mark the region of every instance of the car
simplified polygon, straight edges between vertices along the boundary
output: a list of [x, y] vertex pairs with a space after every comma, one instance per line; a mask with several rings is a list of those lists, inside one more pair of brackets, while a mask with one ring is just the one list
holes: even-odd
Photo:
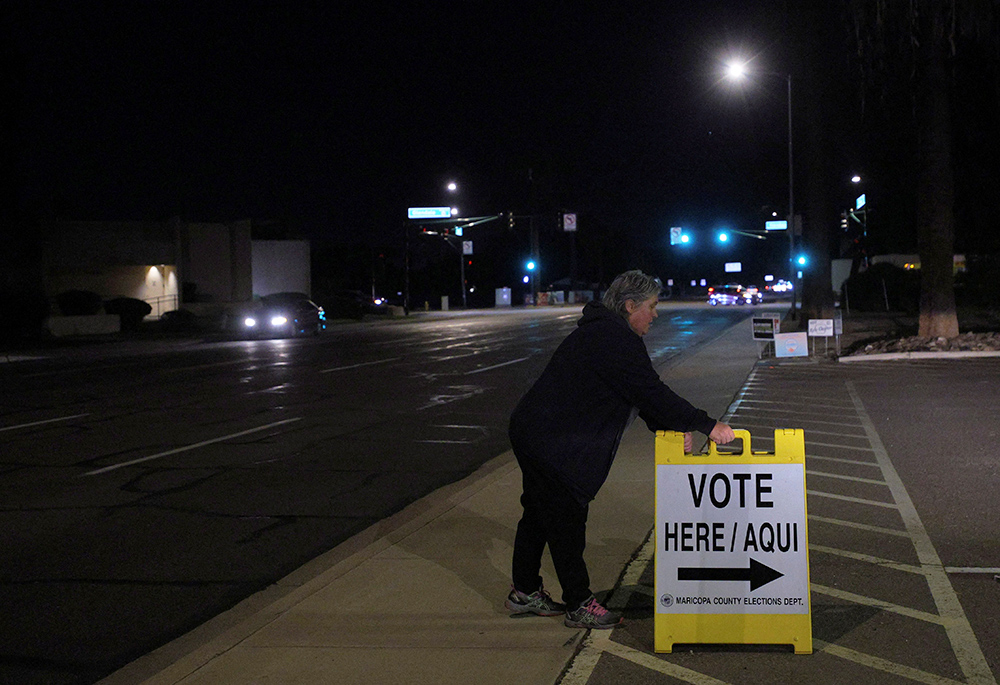
[[737, 284], [728, 284], [712, 286], [708, 289], [709, 297], [709, 303], [714, 306], [719, 305], [728, 305], [745, 304], [746, 300], [742, 292], [742, 286]]
[[709, 303], [714, 306], [719, 304], [726, 305], [760, 304], [764, 296], [756, 286], [745, 286], [738, 284], [714, 285], [709, 288]]
[[311, 300], [305, 293], [283, 292], [262, 296], [256, 306], [243, 317], [241, 324], [244, 332], [255, 337], [292, 337], [300, 335], [316, 335], [326, 329], [326, 317], [324, 309]]

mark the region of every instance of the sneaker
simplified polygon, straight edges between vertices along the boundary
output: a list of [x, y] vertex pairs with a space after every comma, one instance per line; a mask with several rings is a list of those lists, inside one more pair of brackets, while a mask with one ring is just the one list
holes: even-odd
[[592, 594], [588, 600], [572, 611], [567, 611], [564, 623], [568, 627], [590, 629], [609, 629], [623, 623], [622, 613], [610, 611], [601, 605]]
[[565, 605], [555, 602], [542, 586], [536, 591], [530, 594], [526, 594], [517, 590], [512, 586], [511, 591], [505, 602], [505, 607], [514, 614], [532, 613], [541, 616], [555, 616], [565, 612]]

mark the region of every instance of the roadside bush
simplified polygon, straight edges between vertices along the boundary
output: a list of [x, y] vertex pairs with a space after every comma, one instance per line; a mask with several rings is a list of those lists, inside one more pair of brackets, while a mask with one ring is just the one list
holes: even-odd
[[920, 283], [919, 278], [919, 271], [906, 270], [888, 263], [878, 263], [846, 280], [842, 287], [842, 301], [853, 311], [894, 311], [914, 314], [919, 311]]
[[983, 256], [967, 256], [967, 270], [956, 274], [955, 282], [956, 304], [974, 307], [979, 307], [990, 310], [998, 309], [996, 294], [996, 285], [1000, 280], [1000, 255], [987, 255]]
[[39, 339], [42, 335], [45, 320], [50, 313], [50, 303], [44, 292], [40, 289], [12, 289], [8, 290], [0, 290], [0, 340]]
[[61, 313], [66, 316], [71, 316], [94, 315], [101, 312], [103, 305], [102, 298], [96, 293], [90, 291], [80, 290], [70, 290], [61, 293], [56, 296], [56, 301]]
[[145, 301], [133, 298], [121, 297], [104, 302], [104, 310], [109, 314], [116, 314], [119, 316], [122, 330], [130, 331], [138, 329], [144, 317], [148, 315], [152, 309], [150, 305]]

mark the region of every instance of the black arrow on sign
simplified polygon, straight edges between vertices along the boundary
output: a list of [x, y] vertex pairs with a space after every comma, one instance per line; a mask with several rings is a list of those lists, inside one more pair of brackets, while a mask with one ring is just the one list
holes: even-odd
[[750, 558], [748, 568], [737, 568], [717, 567], [713, 568], [693, 567], [678, 567], [678, 581], [749, 581], [751, 592], [785, 575]]

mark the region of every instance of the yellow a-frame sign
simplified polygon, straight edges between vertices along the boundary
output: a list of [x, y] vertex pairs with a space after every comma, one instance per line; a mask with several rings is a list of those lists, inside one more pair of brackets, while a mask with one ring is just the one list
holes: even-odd
[[752, 452], [749, 431], [735, 430], [742, 443], [742, 452], [720, 453], [712, 442], [708, 454], [684, 454], [683, 433], [662, 431], [656, 435], [655, 617], [655, 652], [671, 652], [675, 644], [789, 644], [797, 654], [812, 653], [812, 640], [806, 507], [804, 435], [802, 429], [776, 429], [774, 453]]

